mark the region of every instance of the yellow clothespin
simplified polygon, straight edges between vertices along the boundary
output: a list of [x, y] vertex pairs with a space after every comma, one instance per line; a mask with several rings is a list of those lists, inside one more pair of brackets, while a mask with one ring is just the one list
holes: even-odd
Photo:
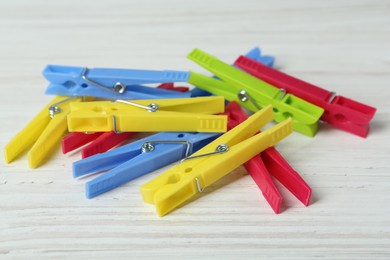
[[183, 160], [182, 162], [141, 187], [141, 192], [145, 202], [155, 204], [158, 216], [162, 216], [172, 211], [179, 206], [224, 176], [253, 157], [269, 147], [274, 145], [292, 132], [292, 128], [291, 119], [287, 119], [277, 125], [257, 134], [258, 130], [273, 119], [272, 106], [267, 106], [250, 117], [241, 124], [223, 135], [191, 156]]
[[67, 130], [67, 125], [66, 116], [70, 111], [69, 104], [81, 101], [82, 97], [69, 97], [57, 96], [34, 117], [25, 128], [16, 135], [5, 147], [4, 154], [6, 163], [9, 163], [31, 146], [31, 148], [28, 153], [29, 166], [32, 168], [36, 168], [41, 164], [43, 160], [51, 154], [53, 149]]
[[130, 101], [118, 100], [115, 102], [105, 101], [71, 104], [71, 112], [68, 116], [68, 126], [70, 132], [103, 132], [107, 131], [126, 132], [176, 131], [195, 132], [226, 132], [227, 128], [227, 117], [224, 115], [206, 115], [224, 112], [224, 97], [215, 96], [213, 97], [187, 98], [183, 98], [152, 100], [140, 100]]

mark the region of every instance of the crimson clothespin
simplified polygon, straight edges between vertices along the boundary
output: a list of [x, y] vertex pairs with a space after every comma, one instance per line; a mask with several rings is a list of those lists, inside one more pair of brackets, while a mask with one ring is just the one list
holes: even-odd
[[[280, 206], [282, 201], [282, 197], [275, 185], [270, 175], [272, 175], [306, 206], [309, 206], [312, 190], [308, 185], [280, 154], [274, 147], [270, 147], [244, 164], [245, 167], [262, 192], [264, 196], [276, 214], [280, 213]], [[228, 114], [228, 129], [231, 129], [247, 119], [247, 116], [237, 102], [231, 102], [227, 105], [225, 114]]]
[[189, 88], [184, 86], [174, 86], [174, 83], [163, 83], [156, 87], [159, 88], [169, 90], [180, 92], [188, 92], [189, 90]]
[[321, 120], [325, 121], [337, 128], [347, 131], [362, 137], [366, 137], [369, 130], [369, 124], [376, 111], [376, 108], [366, 105], [345, 97], [336, 95], [336, 92], [331, 92], [301, 80], [264, 65], [254, 60], [244, 56], [240, 56], [235, 62], [234, 65], [260, 79], [287, 92], [297, 96], [307, 101], [324, 109], [325, 111], [321, 118]]
[[[95, 154], [102, 153], [107, 151], [114, 147], [119, 145], [131, 137], [135, 133], [129, 132], [118, 133], [112, 132], [105, 132], [87, 133], [75, 132], [63, 137], [62, 142], [62, 150], [64, 154], [65, 154], [78, 148], [89, 143], [91, 143], [81, 150], [82, 158], [86, 158]], [[156, 88], [171, 90], [179, 92], [185, 92], [190, 91], [188, 87], [179, 86], [175, 87], [173, 83], [163, 83]]]
[[63, 137], [62, 142], [62, 150], [64, 154], [74, 150], [86, 144], [89, 144], [81, 150], [82, 158], [86, 158], [93, 155], [98, 153], [102, 153], [109, 150], [114, 147], [115, 147], [131, 137], [135, 133], [129, 132], [117, 133], [113, 132], [109, 132], [85, 133], [81, 133], [75, 132]]

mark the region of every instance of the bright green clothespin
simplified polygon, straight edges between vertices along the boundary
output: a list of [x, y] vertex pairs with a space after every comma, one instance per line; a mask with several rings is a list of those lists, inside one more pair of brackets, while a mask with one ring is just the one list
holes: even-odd
[[188, 82], [202, 89], [217, 95], [221, 95], [230, 101], [234, 100], [247, 109], [255, 112], [264, 107], [270, 104], [273, 106], [274, 114], [274, 118], [278, 123], [290, 117], [293, 119], [293, 129], [308, 136], [313, 137], [318, 129], [318, 121], [323, 113], [323, 109], [293, 95], [287, 93], [283, 90], [275, 87], [248, 74], [220, 60], [213, 56], [198, 49], [194, 49], [187, 57], [217, 76], [219, 79], [213, 78], [196, 73], [191, 72]]

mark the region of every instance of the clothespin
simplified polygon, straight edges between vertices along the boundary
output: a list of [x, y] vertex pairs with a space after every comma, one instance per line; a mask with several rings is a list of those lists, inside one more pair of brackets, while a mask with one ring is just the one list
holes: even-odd
[[269, 67], [273, 67], [275, 61], [275, 57], [273, 56], [266, 55], [262, 55], [261, 51], [259, 47], [254, 47], [253, 49], [248, 52], [245, 56], [257, 61]]
[[116, 133], [114, 132], [100, 132], [92, 133], [74, 132], [62, 138], [62, 150], [64, 154], [79, 148], [84, 145], [89, 144], [81, 150], [82, 158], [86, 158], [95, 154], [105, 152], [129, 139], [135, 133], [131, 132]]
[[[307, 207], [309, 204], [312, 191], [310, 187], [292, 167], [288, 163], [274, 147], [270, 147], [262, 152], [261, 155], [256, 155], [244, 164], [244, 166], [262, 192], [267, 201], [277, 215], [280, 211], [280, 206], [282, 201], [282, 197], [275, 185], [270, 175], [274, 177]], [[226, 113], [228, 116], [228, 130], [232, 129], [247, 119], [247, 115], [235, 101], [229, 103], [226, 109]]]
[[345, 97], [336, 95], [336, 92], [331, 92], [299, 79], [264, 65], [248, 57], [240, 56], [235, 62], [234, 64], [252, 75], [290, 93], [291, 93], [316, 105], [324, 109], [325, 113], [322, 115], [321, 120], [325, 121], [337, 128], [344, 130], [362, 137], [366, 137], [369, 130], [369, 124], [377, 109]]
[[[245, 56], [255, 60], [264, 64], [264, 65], [272, 67], [274, 63], [275, 59], [275, 57], [267, 55], [262, 55], [260, 48], [256, 47], [255, 47], [246, 54], [245, 55]], [[191, 90], [191, 97], [208, 96], [212, 95], [213, 94], [209, 92], [199, 88], [196, 87]]]
[[103, 131], [128, 132], [172, 131], [197, 132], [226, 132], [227, 120], [226, 116], [218, 115], [206, 115], [211, 114], [222, 113], [224, 110], [224, 97], [200, 97], [198, 98], [176, 99], [146, 100], [128, 101], [118, 100], [114, 102], [107, 101], [82, 103], [78, 105], [71, 106], [71, 112], [68, 116], [68, 123], [69, 131], [74, 132], [99, 132]]
[[290, 118], [275, 126], [270, 128], [263, 132], [256, 134], [260, 128], [273, 119], [272, 107], [268, 106], [250, 117], [238, 126], [226, 133], [184, 160], [181, 164], [176, 165], [151, 181], [141, 186], [141, 191], [144, 201], [156, 205], [158, 215], [162, 216], [170, 212], [193, 197], [195, 195], [204, 191], [204, 189], [256, 155], [267, 148], [274, 145], [292, 132], [292, 127]]
[[189, 90], [189, 88], [184, 86], [174, 86], [174, 83], [170, 82], [172, 83], [166, 83], [160, 84], [157, 88], [169, 90], [173, 91], [182, 92], [188, 92]]
[[87, 198], [92, 198], [119, 186], [134, 179], [188, 156], [213, 140], [221, 134], [214, 133], [194, 133], [173, 132], [169, 133], [160, 133], [138, 140], [134, 142], [101, 154], [97, 154], [82, 160], [73, 163], [73, 177], [79, 177], [96, 172], [107, 171], [94, 179], [86, 183], [86, 194]]
[[191, 93], [185, 92], [181, 93], [164, 89], [160, 89], [139, 85], [138, 84], [181, 82], [187, 82], [189, 72], [173, 71], [169, 70], [163, 71], [137, 70], [123, 69], [117, 69], [97, 68], [89, 69], [85, 67], [62, 66], [56, 65], [48, 65], [43, 71], [44, 77], [51, 82], [46, 90], [46, 94], [50, 94], [72, 96], [88, 96], [109, 99], [120, 99], [124, 100], [133, 99], [148, 99], [171, 98], [182, 98], [189, 97]]
[[60, 96], [55, 98], [36, 115], [23, 130], [22, 130], [5, 146], [5, 160], [8, 164], [12, 161], [26, 150], [31, 147], [28, 153], [29, 166], [32, 168], [38, 167], [45, 159], [51, 155], [57, 143], [59, 143], [61, 138], [67, 131], [67, 121], [66, 117], [70, 110], [69, 105], [80, 102], [82, 98], [80, 97], [64, 97]]
[[[90, 133], [74, 132], [62, 138], [62, 150], [64, 154], [74, 150], [84, 145], [89, 144], [81, 150], [82, 158], [86, 158], [95, 154], [105, 152], [114, 147], [121, 144], [133, 135], [135, 133], [129, 132], [118, 133], [112, 132], [98, 132]], [[158, 88], [171, 90], [181, 92], [186, 92], [190, 89], [188, 87], [180, 86], [176, 86], [172, 83], [164, 83], [156, 87]]]
[[252, 111], [257, 111], [261, 108], [271, 104], [273, 107], [275, 120], [280, 122], [292, 116], [293, 129], [308, 136], [314, 136], [318, 128], [317, 123], [323, 112], [323, 109], [297, 97], [287, 93], [238, 69], [231, 66], [200, 50], [194, 49], [187, 57], [194, 61], [214, 74], [221, 80], [208, 77], [197, 73], [191, 72], [188, 82], [215, 94], [224, 96], [229, 101], [236, 101], [242, 106]]

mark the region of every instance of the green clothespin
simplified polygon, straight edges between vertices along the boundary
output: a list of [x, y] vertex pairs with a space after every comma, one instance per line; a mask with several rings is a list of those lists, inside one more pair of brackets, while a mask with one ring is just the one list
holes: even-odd
[[198, 49], [194, 49], [187, 57], [217, 76], [219, 79], [209, 77], [198, 73], [190, 72], [190, 76], [188, 82], [202, 89], [217, 95], [221, 95], [230, 101], [236, 101], [242, 106], [251, 111], [255, 112], [270, 104], [273, 106], [274, 116], [275, 121], [280, 122], [290, 117], [293, 119], [293, 129], [312, 138], [318, 130], [318, 121], [323, 113], [323, 109], [293, 95], [286, 93], [286, 91], [275, 87], [248, 74], [220, 60], [213, 56]]

